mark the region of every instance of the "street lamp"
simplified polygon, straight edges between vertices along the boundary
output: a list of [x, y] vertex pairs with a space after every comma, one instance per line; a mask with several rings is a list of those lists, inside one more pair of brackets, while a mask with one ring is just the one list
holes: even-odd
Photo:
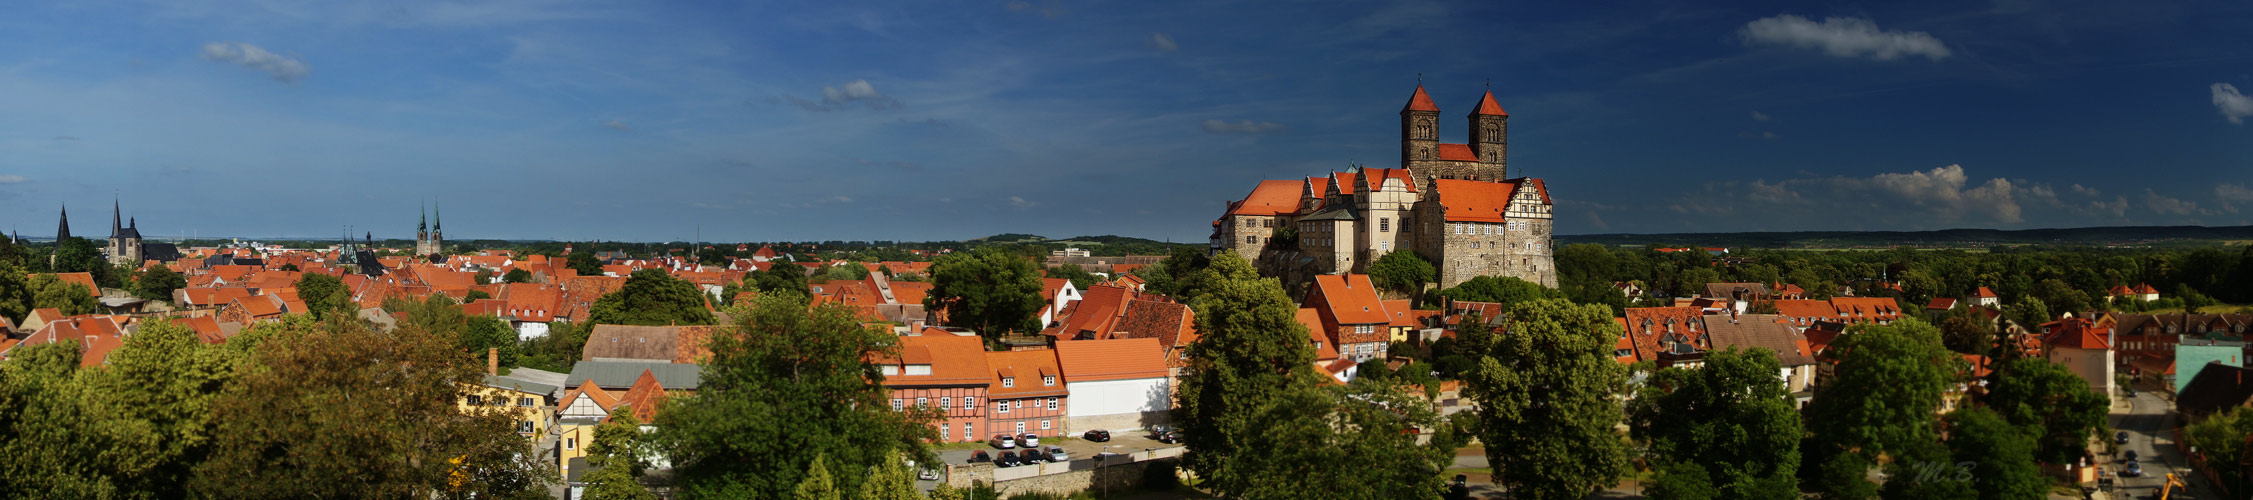
[[1107, 468], [1108, 456], [1108, 449], [1114, 446], [1106, 444], [1100, 449], [1096, 459], [1098, 462], [1098, 468], [1094, 479], [1102, 485], [1102, 492], [1104, 497], [1108, 499], [1108, 483], [1101, 473]]

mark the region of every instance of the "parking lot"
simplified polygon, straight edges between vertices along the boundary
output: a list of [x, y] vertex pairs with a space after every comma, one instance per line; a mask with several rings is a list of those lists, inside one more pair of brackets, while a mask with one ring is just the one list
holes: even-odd
[[[1044, 450], [1052, 446], [1063, 447], [1073, 463], [1090, 459], [1100, 452], [1125, 453], [1175, 447], [1180, 445], [1162, 443], [1151, 439], [1146, 431], [1130, 431], [1126, 432], [1114, 432], [1110, 442], [1094, 442], [1073, 438], [1042, 438], [1039, 446]], [[942, 450], [939, 454], [945, 463], [956, 465], [966, 464], [975, 450], [969, 449]], [[989, 445], [977, 449], [986, 451], [989, 457], [998, 458], [1002, 451], [1016, 451], [1017, 447], [1007, 450], [994, 448]]]

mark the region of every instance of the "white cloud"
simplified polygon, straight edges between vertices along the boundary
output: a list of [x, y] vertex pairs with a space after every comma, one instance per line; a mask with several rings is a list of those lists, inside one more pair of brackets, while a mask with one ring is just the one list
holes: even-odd
[[2196, 203], [2159, 194], [2154, 190], [2147, 188], [2144, 198], [2146, 207], [2157, 214], [2182, 215], [2207, 214], [2211, 212], [2199, 208]]
[[1010, 196], [1008, 199], [1012, 206], [1020, 208], [1030, 208], [1038, 205], [1037, 202], [1026, 200], [1017, 196]]
[[[1975, 184], [1961, 165], [1950, 165], [1924, 171], [1879, 174], [1867, 177], [1796, 178], [1771, 183], [1762, 180], [1708, 184], [1707, 189], [1685, 196], [1668, 207], [1679, 213], [1702, 215], [1725, 215], [1740, 214], [1770, 216], [1811, 213], [1908, 216], [1914, 219], [1900, 222], [1913, 226], [1931, 226], [1935, 223], [1991, 223], [2012, 224], [2025, 221], [2018, 197], [2024, 191], [2008, 179], [1994, 178]], [[2039, 198], [2046, 190], [2031, 194]]]
[[2215, 187], [2216, 197], [2226, 202], [2253, 202], [2253, 189], [2239, 184], [2231, 183], [2222, 183]]
[[299, 60], [273, 53], [255, 45], [237, 42], [209, 42], [202, 46], [202, 57], [208, 60], [233, 63], [241, 66], [266, 72], [274, 79], [285, 82], [293, 82], [307, 75], [310, 70], [309, 66]]
[[831, 111], [843, 109], [854, 103], [860, 103], [871, 109], [888, 109], [900, 107], [900, 102], [879, 92], [866, 79], [859, 79], [837, 86], [823, 86], [821, 100], [817, 102], [793, 96], [787, 97], [790, 102], [810, 111]]
[[601, 125], [608, 128], [623, 130], [628, 130], [629, 126], [623, 121], [616, 119], [612, 119], [604, 122]]
[[2128, 200], [2123, 196], [2116, 196], [2114, 200], [2109, 202], [2103, 201], [2094, 201], [2089, 204], [2088, 210], [2090, 213], [2103, 214], [2108, 214], [2115, 218], [2125, 217], [2129, 204]]
[[1175, 52], [1179, 50], [1178, 44], [1168, 35], [1164, 33], [1152, 33], [1151, 37], [1149, 41], [1149, 46], [1157, 50], [1165, 52]]
[[1760, 121], [1764, 122], [1769, 121], [1773, 118], [1771, 116], [1760, 111], [1754, 110], [1750, 114], [1755, 121]]
[[848, 196], [840, 195], [832, 196], [824, 200], [825, 201], [836, 203], [850, 203], [854, 201], [854, 199]]
[[1251, 134], [1253, 135], [1285, 132], [1288, 128], [1281, 124], [1273, 122], [1255, 122], [1248, 119], [1233, 123], [1222, 120], [1208, 119], [1201, 122], [1201, 128], [1209, 133], [1220, 134]]
[[2253, 98], [2242, 93], [2233, 85], [2226, 83], [2215, 83], [2210, 86], [2213, 103], [2221, 114], [2233, 124], [2242, 124], [2245, 118], [2253, 115]]
[[1819, 48], [1834, 57], [1867, 57], [1879, 60], [1889, 60], [1904, 56], [1923, 56], [1935, 61], [1952, 56], [1952, 50], [1938, 39], [1924, 32], [1883, 31], [1869, 19], [1850, 17], [1830, 17], [1819, 23], [1800, 16], [1787, 14], [1751, 21], [1740, 30], [1740, 36], [1746, 43], [1782, 45], [1803, 48]]
[[2085, 187], [2076, 183], [2070, 186], [2070, 188], [2074, 193], [2089, 196], [2097, 196], [2101, 193], [2097, 188]]
[[25, 177], [18, 175], [0, 175], [0, 184], [14, 184], [23, 183], [27, 181]]

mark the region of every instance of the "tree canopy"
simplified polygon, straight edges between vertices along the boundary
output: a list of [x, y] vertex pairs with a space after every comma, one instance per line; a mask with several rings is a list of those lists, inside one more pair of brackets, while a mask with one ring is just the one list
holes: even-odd
[[1511, 303], [1500, 333], [1468, 321], [1460, 338], [1466, 349], [1481, 356], [1475, 369], [1463, 374], [1467, 395], [1479, 402], [1477, 434], [1485, 446], [1497, 480], [1522, 499], [1577, 499], [1612, 483], [1626, 467], [1626, 446], [1614, 427], [1623, 421], [1622, 409], [1612, 398], [1623, 392], [1626, 372], [1613, 356], [1614, 344], [1624, 334], [1603, 305], [1576, 305], [1564, 300], [1542, 299]]
[[[782, 292], [759, 296], [734, 325], [723, 326], [706, 341], [712, 355], [705, 361], [698, 395], [668, 406], [656, 416], [658, 444], [672, 457], [681, 491], [688, 497], [783, 498], [794, 493], [818, 456], [836, 470], [861, 471], [898, 451], [928, 462], [932, 456], [923, 441], [937, 436], [924, 422], [936, 415], [892, 411], [877, 358], [896, 355], [898, 339], [887, 331], [864, 327], [851, 309], [834, 303], [807, 308], [802, 300]], [[868, 477], [857, 474], [835, 476], [838, 491], [857, 492]]]
[[1416, 293], [1424, 284], [1433, 282], [1437, 277], [1437, 267], [1430, 261], [1410, 250], [1402, 249], [1389, 252], [1370, 263], [1367, 272], [1376, 286], [1404, 294]]
[[[1261, 453], [1243, 448], [1242, 441], [1273, 424], [1262, 412], [1289, 393], [1314, 384], [1318, 375], [1311, 370], [1314, 357], [1307, 328], [1296, 320], [1296, 307], [1276, 280], [1256, 277], [1245, 265], [1226, 275], [1214, 270], [1210, 286], [1192, 305], [1199, 338], [1188, 347], [1189, 366], [1176, 391], [1177, 406], [1173, 411], [1174, 421], [1181, 425], [1188, 451], [1183, 464], [1209, 481], [1215, 491], [1234, 492], [1248, 491], [1262, 477], [1239, 468], [1252, 466], [1241, 460], [1243, 455]], [[1243, 261], [1230, 253], [1222, 253], [1219, 260]]]
[[1776, 375], [1782, 368], [1774, 353], [1763, 348], [1743, 350], [1733, 347], [1708, 353], [1700, 368], [1670, 367], [1657, 371], [1630, 404], [1629, 420], [1632, 436], [1649, 445], [1649, 457], [1660, 477], [1656, 480], [1672, 489], [1654, 491], [1651, 497], [1663, 500], [1684, 498], [1799, 499], [1797, 484], [1798, 450], [1803, 431], [1794, 398]]
[[1046, 277], [1050, 278], [1067, 279], [1078, 289], [1083, 290], [1097, 283], [1102, 282], [1102, 278], [1082, 268], [1078, 264], [1067, 263], [1056, 267], [1048, 269]]
[[138, 297], [147, 300], [171, 301], [174, 290], [186, 287], [186, 281], [184, 276], [165, 265], [151, 266], [136, 277], [132, 292]]
[[2021, 358], [2006, 362], [1999, 368], [1995, 382], [1987, 391], [1986, 404], [2011, 424], [2028, 428], [2030, 435], [2038, 439], [2034, 458], [2047, 463], [2063, 464], [2077, 461], [2086, 452], [2086, 443], [2095, 430], [2103, 426], [2110, 407], [2109, 398], [2092, 390], [2086, 381], [2064, 366], [2040, 358]]
[[1562, 292], [1514, 277], [1478, 276], [1453, 287], [1435, 292], [1436, 296], [1460, 301], [1493, 302], [1509, 304], [1539, 300], [1560, 299], [1566, 298]]
[[941, 256], [931, 267], [933, 287], [924, 302], [928, 310], [944, 310], [948, 325], [973, 329], [990, 338], [1013, 332], [1021, 334], [1039, 331], [1037, 314], [1043, 304], [1042, 295], [1043, 287], [1039, 266], [1032, 260], [988, 248], [981, 248], [971, 252]]
[[1855, 324], [1829, 348], [1841, 356], [1834, 373], [1817, 391], [1805, 413], [1812, 439], [1803, 445], [1803, 488], [1815, 493], [1846, 496], [1850, 492], [1870, 489], [1861, 472], [1881, 454], [1912, 455], [1938, 443], [1935, 416], [1945, 392], [1963, 371], [1961, 358], [1943, 347], [1937, 327], [1913, 318], [1904, 318], [1891, 325]]
[[590, 310], [588, 324], [598, 324], [656, 326], [679, 325], [709, 325], [717, 321], [707, 306], [707, 296], [693, 283], [675, 278], [660, 269], [643, 269], [633, 273], [619, 290], [603, 296], [596, 301]]
[[350, 297], [350, 291], [340, 279], [334, 276], [316, 273], [307, 273], [301, 276], [297, 284], [297, 293], [312, 315], [319, 319], [339, 315], [346, 318], [352, 317], [359, 309]]

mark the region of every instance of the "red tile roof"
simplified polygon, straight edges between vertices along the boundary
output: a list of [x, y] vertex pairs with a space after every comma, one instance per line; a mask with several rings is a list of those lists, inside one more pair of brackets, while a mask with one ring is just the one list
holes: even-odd
[[[1066, 385], [1056, 351], [1047, 349], [1019, 351], [991, 351], [985, 353], [987, 364], [992, 373], [988, 390], [989, 398], [1007, 398], [1062, 395], [1066, 393]], [[1043, 377], [1055, 377], [1055, 385], [1042, 385]], [[1005, 377], [1014, 379], [1009, 387], [1005, 387], [1002, 381]]]
[[1164, 349], [1155, 338], [1120, 339], [1061, 342], [1056, 345], [1057, 356], [1068, 379], [1073, 382], [1158, 378], [1168, 377], [1169, 371], [1164, 361]]
[[1416, 88], [1404, 110], [1409, 111], [1427, 111], [1436, 112], [1440, 110], [1426, 92], [1424, 88], [1419, 84]]
[[1455, 179], [1437, 179], [1432, 181], [1445, 211], [1445, 220], [1451, 222], [1471, 222], [1502, 223], [1511, 198], [1518, 186], [1518, 182], [1496, 182]]
[[1316, 347], [1316, 361], [1337, 359], [1339, 356], [1323, 327], [1320, 310], [1312, 308], [1301, 308], [1297, 310], [1295, 319], [1308, 331], [1311, 343]]
[[[903, 367], [894, 375], [886, 375], [884, 384], [888, 386], [986, 384], [992, 375], [986, 360], [983, 340], [979, 338], [949, 335], [900, 336], [900, 359], [879, 359], [880, 363]], [[929, 364], [931, 375], [908, 375], [904, 365]]]
[[1473, 115], [1493, 115], [1506, 116], [1509, 114], [1502, 109], [1490, 91], [1487, 91], [1477, 105]]
[[194, 332], [200, 341], [207, 344], [219, 344], [224, 342], [227, 337], [214, 318], [210, 316], [196, 316], [194, 317], [180, 317], [172, 318], [170, 322], [187, 328]]
[[1944, 311], [1952, 309], [1957, 301], [1957, 299], [1944, 297], [1936, 297], [1930, 301], [1926, 307], [1929, 310]]
[[1296, 213], [1299, 208], [1300, 185], [1299, 181], [1283, 180], [1264, 180], [1244, 200], [1233, 205], [1228, 215], [1269, 216]]
[[1780, 316], [1787, 317], [1794, 326], [1806, 327], [1817, 321], [1834, 321], [1838, 320], [1836, 311], [1829, 302], [1820, 300], [1777, 300], [1773, 302]]
[[2099, 326], [2084, 318], [2071, 318], [2053, 323], [2057, 325], [2045, 339], [2045, 343], [2053, 347], [2063, 347], [2093, 350], [2109, 350], [2110, 346], [2106, 338], [2111, 331], [2111, 327]]
[[1323, 304], [1324, 319], [1342, 325], [1371, 324], [1388, 324], [1391, 320], [1368, 275], [1362, 274], [1347, 275], [1316, 275], [1315, 296], [1305, 301], [1310, 305]]
[[1624, 309], [1622, 323], [1625, 328], [1625, 334], [1633, 348], [1636, 359], [1643, 361], [1655, 361], [1664, 347], [1664, 337], [1670, 334], [1682, 337], [1677, 341], [1686, 341], [1700, 350], [1708, 350], [1712, 346], [1706, 334], [1702, 309], [1695, 307], [1635, 307]]
[[1446, 144], [1444, 143], [1439, 145], [1437, 155], [1439, 160], [1448, 161], [1478, 161], [1475, 151], [1468, 144]]
[[2153, 287], [2147, 283], [2143, 284], [2139, 284], [2136, 288], [2135, 291], [2140, 294], [2158, 294], [2159, 292]]
[[1976, 292], [1974, 293], [1974, 297], [1979, 298], [1996, 298], [1999, 296], [1989, 288], [1984, 286], [1982, 286], [1977, 288]]
[[618, 403], [630, 406], [633, 416], [639, 421], [644, 423], [653, 422], [664, 395], [664, 389], [654, 376], [651, 370], [646, 369], [628, 390], [624, 396], [620, 397]]
[[100, 288], [90, 273], [82, 272], [77, 273], [54, 273], [58, 280], [70, 283], [76, 283], [86, 287], [91, 296], [99, 297], [101, 294]]

